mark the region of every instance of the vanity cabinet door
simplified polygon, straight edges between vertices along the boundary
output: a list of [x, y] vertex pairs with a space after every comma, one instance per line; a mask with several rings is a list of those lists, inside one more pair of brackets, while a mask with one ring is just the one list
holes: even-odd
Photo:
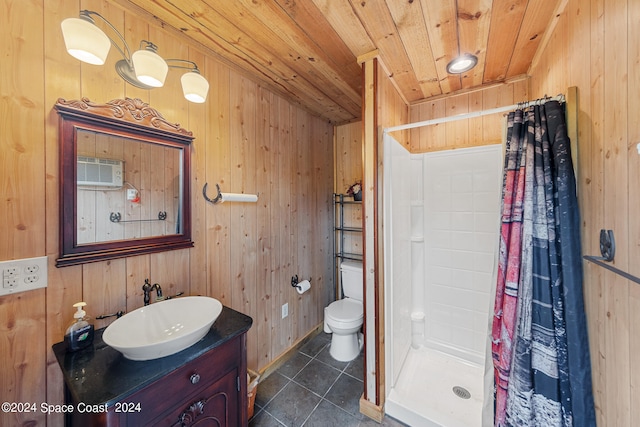
[[233, 370], [201, 392], [191, 398], [190, 403], [163, 417], [153, 421], [152, 425], [162, 425], [176, 427], [216, 427], [239, 426], [238, 412], [238, 394], [237, 386], [238, 370]]

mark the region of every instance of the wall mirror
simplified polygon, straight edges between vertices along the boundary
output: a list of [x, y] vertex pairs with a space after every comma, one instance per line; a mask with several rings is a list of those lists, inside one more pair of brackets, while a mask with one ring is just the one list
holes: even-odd
[[160, 113], [139, 99], [117, 99], [104, 104], [96, 104], [85, 98], [69, 101], [60, 98], [54, 106], [59, 115], [60, 169], [60, 256], [57, 260], [58, 267], [155, 252], [192, 247], [190, 217], [190, 145], [193, 139], [192, 133], [164, 119]]

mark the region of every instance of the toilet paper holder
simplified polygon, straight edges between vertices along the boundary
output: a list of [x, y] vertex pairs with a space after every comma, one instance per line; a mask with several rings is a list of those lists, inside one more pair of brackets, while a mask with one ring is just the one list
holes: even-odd
[[[298, 278], [298, 275], [294, 275], [291, 279], [291, 286], [295, 288], [299, 288], [300, 287], [299, 284], [300, 282]], [[310, 283], [312, 279], [310, 278], [308, 280]]]

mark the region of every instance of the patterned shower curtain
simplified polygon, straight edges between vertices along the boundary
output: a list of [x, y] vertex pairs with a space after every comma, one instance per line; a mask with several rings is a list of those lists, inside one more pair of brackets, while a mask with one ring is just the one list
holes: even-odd
[[587, 427], [596, 425], [592, 391], [591, 372], [582, 285], [582, 270], [579, 217], [575, 179], [565, 121], [564, 104], [557, 101], [549, 101], [543, 105], [537, 104], [509, 113], [503, 185], [502, 216], [498, 273], [492, 330], [495, 391], [495, 426], [566, 426]]

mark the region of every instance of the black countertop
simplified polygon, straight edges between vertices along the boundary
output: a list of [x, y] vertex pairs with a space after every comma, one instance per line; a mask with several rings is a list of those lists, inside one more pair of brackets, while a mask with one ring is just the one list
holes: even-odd
[[126, 359], [121, 353], [105, 344], [101, 337], [106, 328], [96, 330], [93, 345], [74, 353], [66, 351], [66, 345], [62, 342], [52, 345], [53, 350], [60, 366], [69, 392], [74, 402], [82, 402], [88, 405], [105, 405], [109, 407], [202, 355], [247, 331], [252, 326], [252, 318], [227, 307], [223, 307], [222, 311], [205, 337], [190, 347], [175, 354], [157, 359], [145, 361], [134, 361]]

